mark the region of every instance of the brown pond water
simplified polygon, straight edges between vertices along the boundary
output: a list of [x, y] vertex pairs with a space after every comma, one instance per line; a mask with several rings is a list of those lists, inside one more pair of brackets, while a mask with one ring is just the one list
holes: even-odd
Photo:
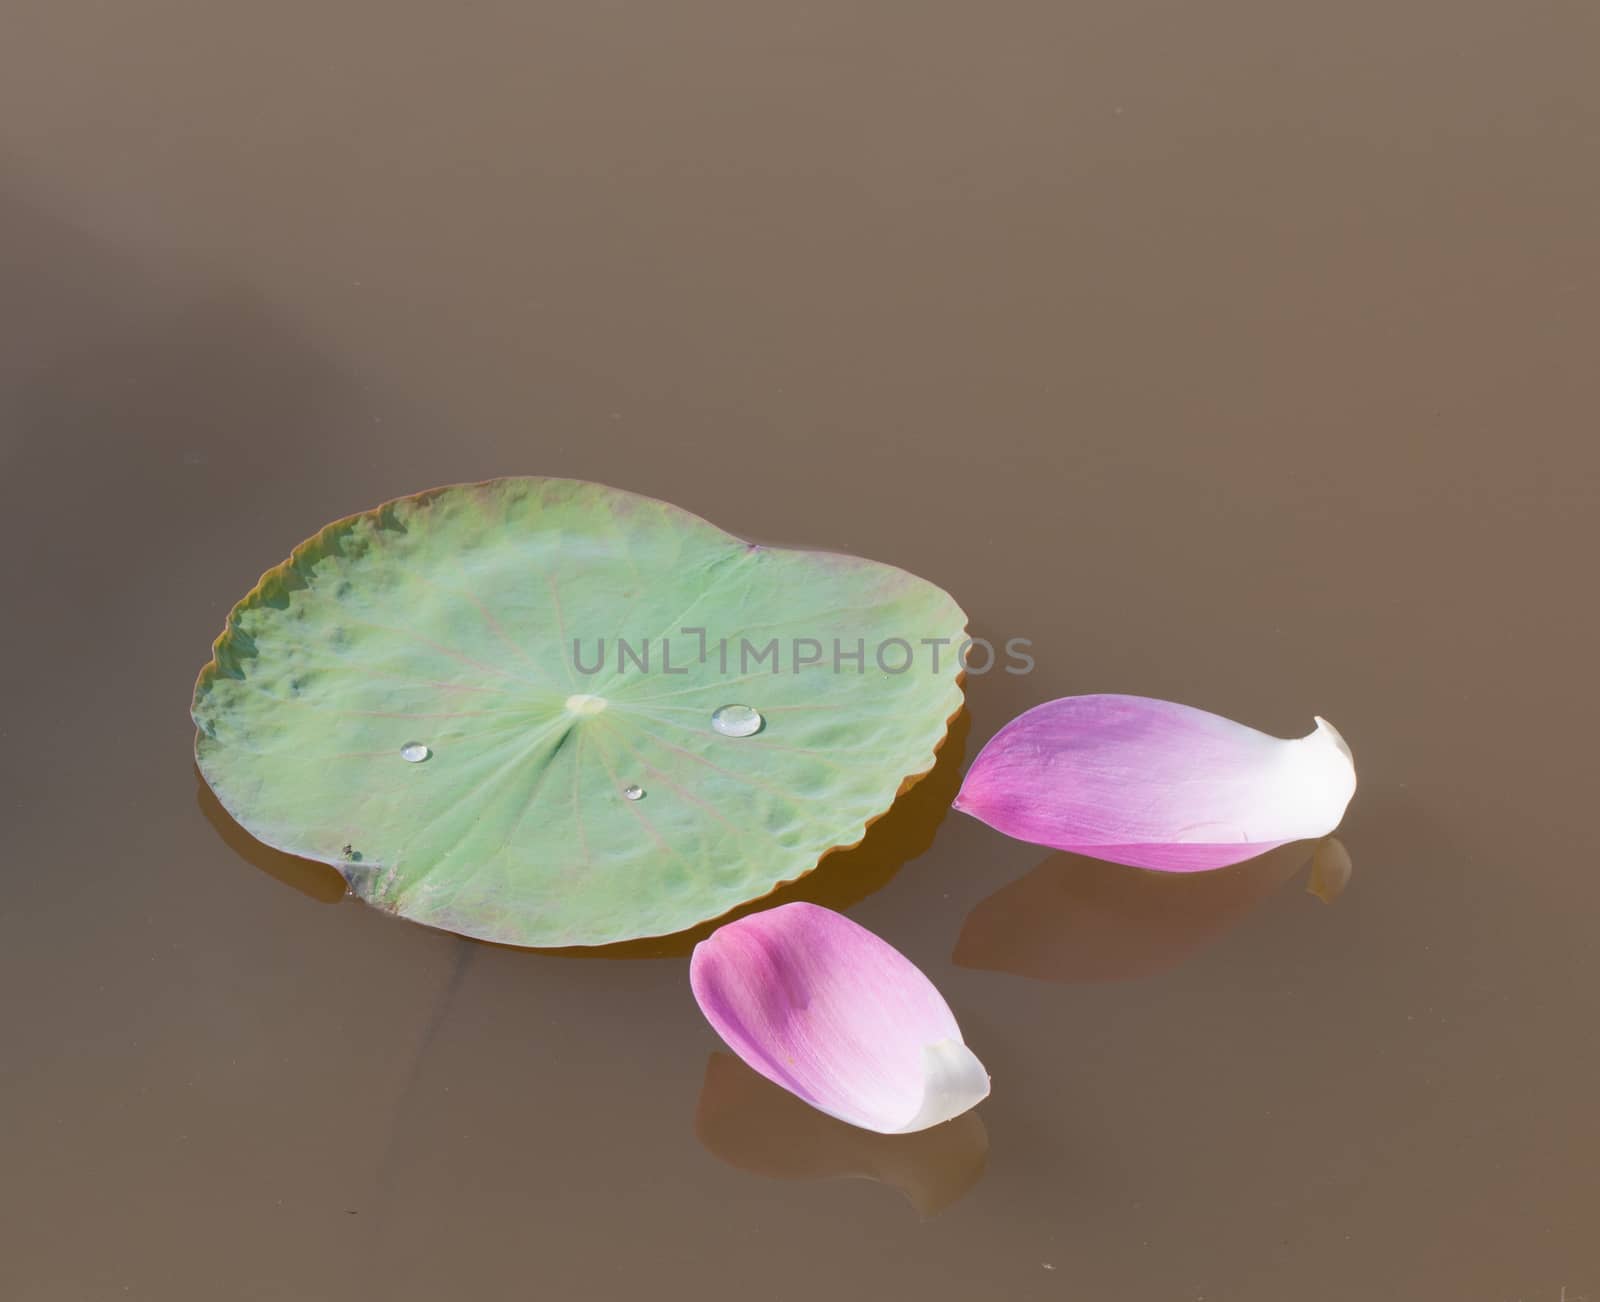
[[[1600, 473], [1600, 17], [1568, 0], [1040, 4], [424, 3], [8, 0], [0, 40], [0, 454], [3, 458], [5, 901], [0, 928], [0, 1297], [18, 1302], [406, 1302], [439, 1299], [1094, 1299], [1106, 1302], [1567, 1302], [1600, 1297], [1600, 1089], [1594, 560]], [[230, 603], [329, 518], [434, 484], [511, 473], [577, 475], [670, 499], [746, 536], [853, 551], [908, 567], [954, 592], [985, 636], [1033, 638], [1034, 674], [973, 679], [957, 743], [863, 847], [802, 886], [892, 940], [939, 983], [994, 1077], [993, 1097], [953, 1128], [892, 1143], [825, 1122], [728, 1060], [689, 997], [682, 941], [599, 960], [477, 945], [342, 902], [336, 876], [254, 845], [199, 786], [190, 757], [189, 688]], [[1000, 724], [1034, 701], [1087, 690], [1170, 696], [1295, 736], [1326, 714], [1355, 746], [1362, 784], [1340, 835], [1354, 872], [1332, 905], [1306, 894], [1303, 865], [1255, 865], [1214, 881], [1155, 882], [1009, 841], [946, 808], [962, 767]]]

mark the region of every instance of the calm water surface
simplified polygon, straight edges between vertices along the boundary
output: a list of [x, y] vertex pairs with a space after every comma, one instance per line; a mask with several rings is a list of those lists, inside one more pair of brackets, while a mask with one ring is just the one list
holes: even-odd
[[[6, 843], [0, 949], [0, 1296], [25, 1302], [406, 1302], [438, 1299], [1095, 1299], [1107, 1302], [1560, 1302], [1600, 1296], [1600, 1089], [1594, 568], [1600, 425], [1600, 19], [1580, 3], [1129, 4], [406, 3], [9, 0], [0, 47], [0, 436], [7, 706], [0, 728]], [[941, 766], [854, 850], [798, 887], [891, 939], [939, 983], [996, 1080], [992, 1098], [954, 1127], [893, 1143], [826, 1122], [727, 1058], [687, 993], [684, 937], [599, 958], [482, 946], [346, 904], [334, 873], [257, 847], [217, 806], [192, 769], [189, 688], [230, 603], [330, 518], [430, 485], [510, 473], [589, 477], [675, 501], [746, 537], [847, 550], [905, 566], [951, 590], [984, 636], [1033, 638], [1034, 674], [977, 678]], [[1040, 699], [1096, 690], [1174, 697], [1292, 736], [1330, 717], [1356, 748], [1362, 784], [1340, 835], [1354, 872], [1333, 904], [1306, 894], [1306, 865], [1277, 858], [1202, 880], [1156, 880], [1008, 841], [946, 808], [966, 762], [1010, 716]]]

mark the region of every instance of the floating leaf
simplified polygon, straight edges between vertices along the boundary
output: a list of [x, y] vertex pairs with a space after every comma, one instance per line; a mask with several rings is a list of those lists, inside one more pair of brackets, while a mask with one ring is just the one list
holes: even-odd
[[1205, 870], [1236, 863], [1290, 841], [1322, 837], [1339, 824], [1357, 783], [1350, 749], [1330, 724], [1319, 718], [1311, 735], [1284, 741], [1222, 717], [1184, 705], [1135, 696], [1089, 695], [1058, 699], [1028, 710], [1001, 729], [976, 758], [953, 805], [1012, 837], [1119, 863], [1174, 872]]
[[233, 611], [195, 688], [196, 761], [231, 816], [267, 845], [338, 867], [362, 899], [419, 922], [494, 941], [531, 946], [591, 945], [679, 931], [807, 873], [828, 850], [854, 844], [904, 787], [928, 770], [962, 699], [955, 656], [877, 654], [887, 642], [961, 641], [965, 615], [941, 589], [893, 567], [846, 556], [752, 546], [671, 505], [594, 484], [552, 479], [506, 479], [428, 491], [331, 524], [267, 574]]
[[754, 1070], [824, 1113], [856, 1126], [888, 1135], [921, 1131], [967, 1112], [990, 1093], [987, 1071], [965, 1044], [951, 1010], [926, 976], [888, 943], [836, 912], [798, 901], [725, 924], [695, 948], [690, 967], [691, 988], [703, 1013], [727, 1045]]

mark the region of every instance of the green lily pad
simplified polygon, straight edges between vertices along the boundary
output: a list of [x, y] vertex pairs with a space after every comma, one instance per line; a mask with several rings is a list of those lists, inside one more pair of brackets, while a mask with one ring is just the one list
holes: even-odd
[[[855, 844], [905, 785], [928, 770], [962, 699], [958, 655], [966, 616], [943, 590], [894, 567], [842, 555], [753, 546], [674, 506], [596, 484], [520, 477], [428, 491], [331, 524], [297, 548], [234, 608], [195, 687], [198, 768], [231, 816], [265, 844], [338, 867], [362, 899], [412, 920], [489, 940], [528, 946], [593, 945], [677, 931], [721, 914], [809, 871], [828, 850]], [[760, 718], [727, 730], [712, 727], [714, 711], [748, 705]]]

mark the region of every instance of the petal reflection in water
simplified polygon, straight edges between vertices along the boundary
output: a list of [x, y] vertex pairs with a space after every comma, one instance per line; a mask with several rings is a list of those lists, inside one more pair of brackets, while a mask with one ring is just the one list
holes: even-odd
[[1348, 851], [1337, 837], [1330, 836], [1317, 843], [1306, 887], [1306, 891], [1329, 905], [1341, 895], [1349, 881], [1353, 866]]
[[917, 1133], [888, 1135], [861, 1130], [822, 1114], [765, 1079], [730, 1054], [717, 1051], [710, 1056], [695, 1118], [696, 1136], [707, 1150], [730, 1166], [772, 1178], [794, 1180], [866, 1178], [895, 1187], [924, 1218], [932, 1217], [959, 1199], [982, 1175], [988, 1152], [987, 1132], [975, 1111], [946, 1123]]
[[[986, 898], [969, 914], [955, 948], [954, 961], [964, 967], [1005, 972], [1053, 982], [1113, 981], [1149, 976], [1174, 967], [1224, 933], [1298, 873], [1315, 856], [1344, 860], [1344, 879], [1349, 877], [1349, 856], [1333, 838], [1288, 843], [1242, 864], [1211, 871], [1181, 874], [1142, 870], [1060, 851], [1048, 857], [1029, 873]], [[1320, 851], [1331, 841], [1337, 853]]]

